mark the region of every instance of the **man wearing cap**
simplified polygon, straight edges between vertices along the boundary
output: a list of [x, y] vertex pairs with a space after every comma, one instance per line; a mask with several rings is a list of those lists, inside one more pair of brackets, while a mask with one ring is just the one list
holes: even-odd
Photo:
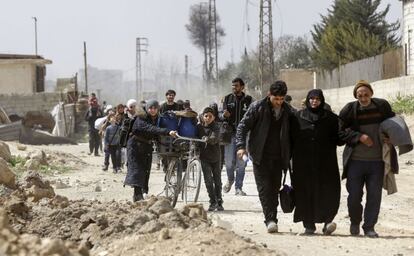
[[237, 158], [236, 151], [236, 129], [253, 100], [251, 96], [247, 95], [243, 92], [245, 84], [241, 78], [236, 78], [232, 80], [232, 93], [224, 97], [222, 110], [223, 112], [221, 118], [231, 126], [233, 132], [231, 140], [229, 144], [225, 145], [225, 163], [227, 174], [227, 181], [222, 190], [227, 194], [231, 189], [234, 182], [235, 184], [235, 195], [244, 196], [247, 194], [242, 190], [245, 173], [245, 162]]
[[373, 98], [373, 89], [367, 81], [361, 80], [354, 86], [353, 95], [357, 100], [349, 103], [342, 109], [339, 115], [342, 121], [341, 127], [340, 136], [346, 143], [343, 155], [343, 161], [344, 169], [342, 178], [347, 179], [346, 186], [348, 193], [348, 211], [351, 223], [350, 228], [351, 235], [359, 235], [360, 231], [360, 223], [362, 220], [363, 206], [361, 205], [364, 185], [367, 192], [364, 213], [364, 222], [362, 226], [364, 233], [367, 237], [376, 238], [378, 235], [374, 228], [377, 222], [380, 209], [384, 171], [384, 164], [382, 156], [382, 143], [379, 131], [380, 123], [386, 119], [395, 116], [390, 105], [385, 99]]
[[[252, 159], [253, 165], [253, 170], [260, 201], [262, 206], [265, 219], [264, 221], [269, 233], [278, 232], [277, 219], [278, 193], [281, 185], [282, 171], [289, 169], [290, 155], [290, 119], [294, 116], [294, 111], [292, 107], [283, 100], [287, 92], [287, 87], [285, 82], [279, 80], [271, 85], [267, 96], [251, 105], [238, 126], [236, 136], [237, 154], [239, 158], [245, 157], [248, 151]], [[250, 133], [248, 144], [247, 142], [247, 134]]]
[[127, 173], [124, 183], [124, 185], [128, 185], [134, 188], [133, 201], [135, 202], [143, 199], [143, 193], [148, 193], [148, 186], [151, 168], [152, 158], [152, 149], [153, 151], [152, 141], [160, 135], [165, 135], [176, 136], [176, 131], [172, 131], [165, 128], [161, 128], [157, 127], [157, 123], [160, 107], [158, 101], [154, 100], [148, 100], [146, 106], [146, 113], [139, 116], [138, 115], [134, 122], [131, 131], [131, 135], [128, 140], [127, 149], [128, 160]]

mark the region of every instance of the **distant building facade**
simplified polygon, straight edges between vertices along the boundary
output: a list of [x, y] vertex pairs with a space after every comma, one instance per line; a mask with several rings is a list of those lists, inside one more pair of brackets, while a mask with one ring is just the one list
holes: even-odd
[[7, 54], [0, 54], [0, 94], [10, 95], [11, 94], [23, 94], [28, 95], [45, 91], [45, 87], [46, 65], [53, 62], [37, 55], [29, 55]]

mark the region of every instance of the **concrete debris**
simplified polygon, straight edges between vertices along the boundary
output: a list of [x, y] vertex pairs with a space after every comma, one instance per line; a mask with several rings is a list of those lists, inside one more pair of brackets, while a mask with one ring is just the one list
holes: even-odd
[[0, 157], [0, 184], [2, 184], [9, 188], [14, 189], [16, 188], [16, 175], [11, 170], [8, 166], [7, 161]]
[[17, 149], [21, 151], [25, 151], [27, 148], [27, 146], [22, 144], [18, 144], [17, 147]]
[[2, 141], [0, 141], [0, 157], [7, 161], [8, 162], [10, 162], [11, 158], [12, 158], [9, 146], [8, 145], [8, 144]]

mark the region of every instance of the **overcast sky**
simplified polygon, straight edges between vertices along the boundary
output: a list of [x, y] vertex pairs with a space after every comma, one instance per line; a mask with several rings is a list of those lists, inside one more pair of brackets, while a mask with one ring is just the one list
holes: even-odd
[[[135, 58], [135, 37], [145, 37], [149, 39], [149, 55], [144, 58], [149, 62], [149, 59], [158, 60], [162, 58], [184, 66], [184, 54], [190, 55], [190, 71], [199, 76], [202, 62], [202, 53], [191, 44], [185, 29], [188, 19], [190, 6], [202, 1], [194, 0], [47, 0], [1, 0], [0, 31], [0, 53], [34, 54], [34, 22], [32, 16], [38, 17], [38, 44], [39, 54], [53, 61], [48, 67], [47, 79], [70, 76], [76, 73], [83, 65], [83, 41], [87, 41], [88, 51], [88, 64], [99, 68], [123, 70], [126, 78], [131, 80], [134, 76]], [[257, 45], [259, 17], [258, 0], [236, 0], [216, 0], [218, 13], [226, 33], [223, 46], [219, 52], [220, 66], [233, 58], [236, 62], [245, 48], [252, 49]], [[274, 36], [276, 38], [283, 34], [303, 35], [308, 34], [314, 24], [321, 20], [319, 14], [325, 14], [328, 7], [332, 4], [334, 0], [277, 0], [272, 2], [274, 6], [273, 14]], [[383, 5], [391, 3], [391, 10], [388, 16], [390, 22], [401, 18], [401, 2], [396, 0], [383, 0]], [[246, 24], [249, 24], [250, 32], [245, 32]]]

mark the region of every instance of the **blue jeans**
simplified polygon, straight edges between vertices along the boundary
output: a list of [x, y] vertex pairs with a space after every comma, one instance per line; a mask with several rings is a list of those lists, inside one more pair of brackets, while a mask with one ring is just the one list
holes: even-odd
[[[227, 174], [228, 180], [231, 184], [235, 181], [235, 188], [238, 189], [242, 189], [244, 177], [245, 175], [245, 162], [237, 157], [236, 141], [235, 136], [232, 136], [231, 143], [227, 145], [225, 145], [225, 163]], [[235, 171], [236, 173], [236, 178], [235, 175]]]
[[348, 210], [351, 221], [351, 224], [359, 224], [362, 220], [363, 207], [361, 203], [363, 195], [363, 188], [365, 184], [367, 193], [364, 214], [364, 223], [362, 227], [365, 231], [368, 230], [373, 229], [378, 219], [382, 196], [382, 189], [384, 174], [384, 165], [383, 161], [365, 161], [351, 160], [348, 164], [348, 170], [346, 186], [349, 194], [348, 197]]

